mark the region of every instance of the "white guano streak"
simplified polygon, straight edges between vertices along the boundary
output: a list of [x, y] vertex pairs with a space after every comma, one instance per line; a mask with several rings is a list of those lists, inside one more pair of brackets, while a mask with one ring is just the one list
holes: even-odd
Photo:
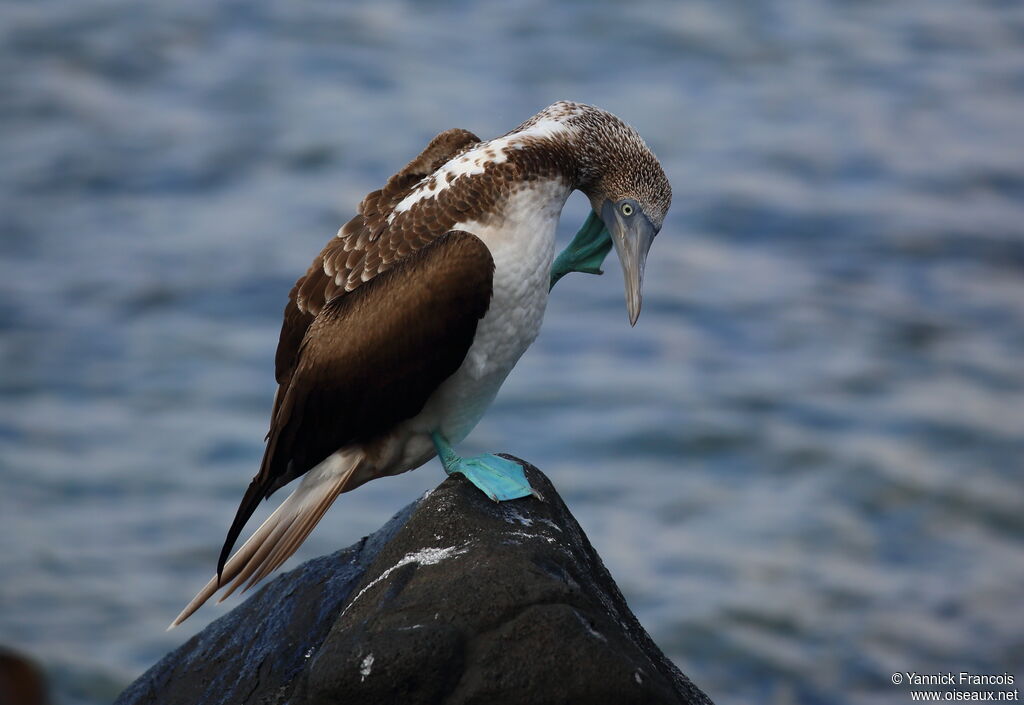
[[407, 554], [394, 565], [386, 570], [358, 593], [341, 613], [342, 617], [354, 603], [367, 591], [386, 578], [397, 569], [410, 563], [417, 563], [421, 565], [434, 565], [448, 558], [460, 555], [468, 550], [466, 546], [459, 548], [454, 546], [445, 548], [425, 548], [413, 553]]
[[360, 667], [360, 671], [361, 677], [360, 682], [363, 682], [371, 673], [374, 660], [374, 655], [371, 653], [362, 660]]

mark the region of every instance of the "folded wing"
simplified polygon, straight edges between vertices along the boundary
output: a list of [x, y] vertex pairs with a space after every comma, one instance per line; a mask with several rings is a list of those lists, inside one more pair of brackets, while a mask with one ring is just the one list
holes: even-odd
[[219, 570], [245, 522], [260, 500], [302, 474], [340, 448], [372, 440], [401, 421], [417, 415], [433, 391], [461, 365], [472, 342], [477, 324], [489, 306], [494, 265], [488, 248], [473, 234], [451, 231], [348, 294], [336, 297], [325, 305], [305, 333], [294, 368], [274, 416], [261, 469], [247, 491], [221, 554]]
[[[419, 413], [435, 389], [460, 367], [473, 341], [478, 323], [488, 309], [491, 300], [494, 263], [486, 244], [470, 233], [452, 230], [394, 263], [392, 267], [348, 293], [327, 301], [307, 328], [296, 353], [295, 365], [280, 389], [261, 468], [246, 491], [227, 536], [218, 563], [218, 573], [176, 620], [177, 625], [223, 585], [233, 580], [232, 591], [244, 580], [257, 581], [276, 568], [295, 551], [339, 493], [343, 492], [359, 459], [359, 445], [380, 437], [401, 422]], [[260, 501], [284, 485], [330, 458], [338, 458], [338, 468], [324, 466], [310, 474], [230, 561], [226, 557]]]

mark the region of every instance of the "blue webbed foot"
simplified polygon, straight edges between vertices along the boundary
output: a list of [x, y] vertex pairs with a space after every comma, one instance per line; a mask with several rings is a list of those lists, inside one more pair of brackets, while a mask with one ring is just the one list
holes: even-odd
[[567, 247], [556, 258], [551, 268], [549, 290], [564, 275], [574, 271], [593, 274], [601, 274], [601, 264], [612, 247], [611, 237], [602, 220], [592, 210], [584, 224]]
[[516, 462], [489, 454], [468, 458], [460, 458], [458, 462], [446, 467], [446, 472], [462, 474], [494, 501], [504, 501], [524, 497], [535, 494], [525, 476], [522, 466]]
[[513, 461], [490, 454], [467, 458], [458, 456], [440, 433], [433, 433], [432, 437], [445, 470], [449, 474], [458, 473], [464, 476], [491, 499], [497, 502], [520, 498], [532, 495], [542, 498], [530, 485], [520, 464]]

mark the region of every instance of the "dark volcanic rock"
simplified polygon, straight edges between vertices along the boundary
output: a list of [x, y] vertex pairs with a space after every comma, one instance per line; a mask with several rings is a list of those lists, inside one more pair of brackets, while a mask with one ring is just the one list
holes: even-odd
[[323, 641], [347, 600], [383, 547], [399, 530], [418, 505], [414, 503], [403, 509], [378, 531], [354, 545], [331, 555], [312, 560], [270, 582], [244, 603], [210, 625], [152, 667], [121, 694], [114, 705], [150, 703], [192, 705], [227, 705], [261, 702], [277, 702], [274, 695], [279, 691], [286, 694], [309, 663], [309, 656]]
[[544, 474], [528, 465], [527, 475], [546, 500], [527, 498], [495, 505], [460, 476], [449, 478], [434, 491], [402, 512], [377, 533], [353, 547], [308, 563], [274, 580], [256, 595], [158, 663], [123, 693], [117, 703], [250, 703], [306, 705], [345, 703], [711, 703], [667, 658], [635, 619], [600, 559]]

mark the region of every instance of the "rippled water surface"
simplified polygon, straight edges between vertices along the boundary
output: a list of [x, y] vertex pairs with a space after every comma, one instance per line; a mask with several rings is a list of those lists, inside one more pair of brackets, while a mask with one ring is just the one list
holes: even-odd
[[[604, 278], [571, 276], [555, 290], [542, 332], [463, 451], [511, 450], [546, 469], [580, 520], [644, 624], [683, 670], [720, 703], [905, 703], [909, 695], [889, 682], [893, 670], [1013, 672], [1024, 679], [1024, 126], [1024, 5], [960, 0], [734, 2], [402, 3], [53, 1], [3, 4], [0, 15], [0, 640], [37, 656], [52, 674], [59, 703], [101, 703], [225, 608], [207, 607], [174, 633], [163, 628], [209, 574], [236, 502], [259, 461], [273, 389], [272, 360], [286, 290], [359, 201], [441, 130], [458, 125], [494, 137], [558, 98], [599, 104], [635, 124], [661, 158], [676, 190], [675, 203], [649, 260], [644, 316], [629, 329], [615, 261]], [[290, 565], [352, 543], [442, 478], [435, 464], [344, 496]], [[562, 218], [563, 243], [588, 212], [576, 195]]]

